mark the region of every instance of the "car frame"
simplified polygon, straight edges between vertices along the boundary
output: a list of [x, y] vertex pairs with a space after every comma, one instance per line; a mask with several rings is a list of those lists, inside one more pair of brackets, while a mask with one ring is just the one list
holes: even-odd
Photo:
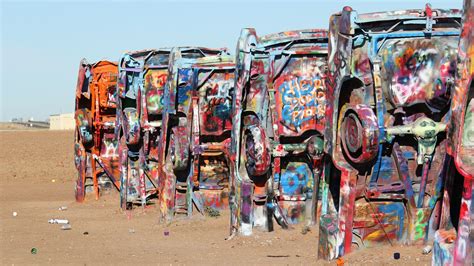
[[119, 175], [117, 143], [114, 137], [115, 115], [116, 101], [115, 103], [116, 86], [116, 82], [118, 71], [116, 62], [105, 61], [105, 60], [90, 64], [83, 58], [80, 63], [76, 89], [75, 118], [76, 123], [75, 132], [75, 163], [78, 174], [75, 191], [76, 201], [80, 202], [84, 201], [86, 194], [87, 181], [91, 180], [95, 198], [99, 199], [101, 190], [114, 186], [118, 189], [120, 185]]
[[[224, 175], [227, 167], [227, 144], [230, 138], [230, 109], [234, 79], [234, 59], [229, 56], [226, 48], [214, 49], [199, 47], [177, 48], [172, 49], [167, 88], [164, 96], [165, 114], [163, 118], [163, 128], [159, 147], [160, 179], [159, 188], [160, 192], [159, 205], [162, 220], [170, 221], [177, 214], [193, 215], [193, 205], [203, 214], [206, 208], [221, 209], [227, 207], [228, 189], [228, 175]], [[213, 88], [209, 87], [209, 82], [213, 84]]]
[[[437, 227], [443, 177], [442, 169], [445, 150], [445, 132], [449, 115], [447, 115], [456, 62], [455, 58], [459, 33], [460, 10], [433, 9], [427, 4], [424, 10], [405, 10], [360, 14], [348, 7], [330, 17], [329, 34], [329, 50], [328, 99], [324, 173], [322, 181], [322, 204], [320, 222], [318, 256], [325, 259], [334, 259], [350, 252], [354, 248], [396, 242], [407, 244], [424, 242], [433, 237], [432, 231]], [[435, 176], [441, 172], [441, 177]]]
[[459, 43], [456, 82], [456, 86], [452, 97], [451, 108], [451, 117], [448, 130], [447, 153], [450, 159], [446, 165], [447, 176], [443, 196], [443, 203], [441, 208], [440, 229], [436, 231], [434, 239], [432, 260], [434, 265], [472, 265], [473, 259], [474, 238], [473, 234], [474, 212], [472, 197], [474, 190], [474, 152], [473, 139], [474, 89], [472, 81], [474, 76], [474, 36], [473, 32], [474, 18], [474, 0], [465, 0], [463, 11], [463, 27]]
[[116, 135], [120, 147], [121, 169], [121, 177], [120, 204], [122, 209], [132, 209], [135, 203], [145, 207], [150, 200], [157, 197], [157, 185], [159, 181], [158, 170], [158, 144], [160, 140], [162, 116], [164, 111], [162, 100], [168, 75], [168, 68], [170, 53], [170, 48], [161, 48], [127, 52], [123, 54], [119, 62], [118, 99]]
[[254, 227], [266, 231], [273, 231], [273, 216], [283, 228], [287, 228], [292, 224], [305, 221], [308, 226], [316, 222], [319, 179], [322, 170], [321, 163], [325, 122], [324, 116], [326, 104], [325, 93], [326, 60], [327, 56], [327, 31], [318, 29], [300, 30], [281, 32], [258, 37], [254, 28], [245, 28], [241, 32], [237, 47], [237, 64], [235, 92], [233, 107], [233, 123], [231, 152], [232, 156], [231, 207], [231, 217], [230, 234], [251, 235]]

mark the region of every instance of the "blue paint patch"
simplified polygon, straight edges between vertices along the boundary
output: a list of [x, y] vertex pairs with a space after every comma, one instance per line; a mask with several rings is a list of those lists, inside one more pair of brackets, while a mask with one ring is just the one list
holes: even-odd
[[382, 157], [382, 158], [379, 175], [380, 178], [385, 181], [386, 180], [390, 180], [392, 176], [394, 168], [393, 166], [393, 162], [391, 157]]
[[178, 104], [183, 104], [187, 101], [189, 100], [189, 93], [192, 89], [192, 73], [193, 75], [192, 69], [179, 69], [178, 74], [179, 80], [178, 85], [182, 84], [186, 84], [185, 86], [179, 87], [178, 86], [177, 98]]
[[415, 158], [415, 152], [411, 151], [404, 151], [403, 153], [403, 157], [407, 160], [414, 160]]
[[[403, 203], [397, 203], [399, 202], [395, 203], [379, 205], [378, 206], [378, 211], [385, 214], [386, 215], [383, 220], [384, 225], [385, 224], [391, 224], [396, 225], [398, 226], [397, 239], [399, 240], [403, 237], [404, 217], [405, 213]], [[399, 218], [398, 219], [398, 224], [394, 223], [393, 219]], [[392, 221], [388, 220], [392, 219]]]
[[275, 183], [279, 183], [280, 181], [280, 174], [279, 173], [275, 173], [274, 176], [274, 181]]
[[313, 181], [313, 177], [311, 172], [307, 164], [303, 163], [295, 162], [290, 162], [286, 168], [282, 171], [280, 183], [281, 189], [283, 194], [289, 196], [293, 196], [304, 195], [312, 191]]
[[214, 116], [218, 117], [223, 120], [229, 119], [230, 115], [231, 107], [229, 103], [228, 102], [226, 103], [220, 104], [215, 107], [213, 114]]

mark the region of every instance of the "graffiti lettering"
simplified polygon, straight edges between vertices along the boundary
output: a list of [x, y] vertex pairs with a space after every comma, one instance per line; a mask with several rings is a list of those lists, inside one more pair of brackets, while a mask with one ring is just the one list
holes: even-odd
[[85, 141], [89, 141], [92, 140], [92, 136], [87, 127], [83, 126], [81, 126], [80, 128], [79, 126], [80, 133], [83, 138]]
[[320, 118], [324, 116], [325, 109], [324, 100], [325, 102], [324, 81], [318, 76], [316, 77], [296, 77], [280, 85], [278, 90], [281, 94], [283, 107], [282, 114], [282, 124], [298, 132], [305, 122], [315, 118]]
[[103, 142], [103, 148], [101, 154], [101, 156], [106, 158], [110, 157], [114, 157], [117, 156], [117, 142], [111, 139], [104, 139]]

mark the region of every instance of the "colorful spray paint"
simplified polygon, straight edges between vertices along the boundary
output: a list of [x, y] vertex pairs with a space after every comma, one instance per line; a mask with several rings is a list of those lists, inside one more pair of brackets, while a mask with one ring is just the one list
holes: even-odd
[[451, 117], [449, 125], [447, 143], [447, 152], [449, 160], [444, 169], [448, 175], [445, 184], [441, 209], [442, 215], [439, 229], [435, 234], [432, 265], [472, 265], [474, 261], [474, 231], [473, 227], [474, 221], [474, 207], [472, 197], [474, 190], [474, 136], [473, 132], [474, 128], [473, 118], [474, 110], [474, 88], [472, 82], [474, 74], [474, 36], [473, 32], [474, 22], [474, 0], [465, 0], [464, 5], [461, 36], [459, 41], [458, 60], [455, 85], [451, 103]]
[[117, 77], [118, 71], [116, 63], [107, 61], [100, 61], [94, 64], [89, 64], [84, 58], [80, 63], [76, 93], [75, 118], [76, 122], [75, 137], [75, 164], [78, 171], [78, 177], [76, 183], [75, 193], [77, 201], [82, 202], [85, 198], [88, 191], [93, 192], [98, 200], [101, 191], [114, 187], [118, 189], [120, 187], [117, 142], [114, 137], [115, 115], [116, 103], [115, 99]]
[[177, 214], [192, 216], [194, 205], [201, 214], [204, 208], [208, 207], [218, 209], [224, 208], [228, 203], [228, 145], [231, 127], [230, 106], [232, 101], [234, 78], [234, 61], [227, 53], [225, 49], [212, 49], [195, 47], [181, 48], [177, 47], [172, 50], [169, 69], [169, 77], [167, 81], [163, 102], [165, 112], [163, 118], [163, 128], [158, 153], [160, 165], [159, 169], [160, 209], [162, 219], [169, 221]]
[[237, 62], [235, 93], [232, 112], [233, 124], [231, 150], [231, 234], [239, 233], [250, 236], [254, 227], [269, 231], [273, 229], [273, 216], [284, 229], [293, 223], [305, 222], [309, 225], [313, 224], [316, 218], [319, 181], [323, 145], [324, 117], [326, 105], [326, 84], [327, 31], [322, 30], [308, 30], [284, 32], [268, 35], [258, 38], [254, 29], [243, 29], [237, 45]]
[[[424, 10], [412, 10], [359, 14], [348, 7], [330, 18], [328, 72], [327, 84], [326, 133], [324, 182], [329, 185], [324, 186], [320, 230], [320, 247], [318, 252], [319, 258], [334, 259], [350, 252], [354, 246], [363, 247], [381, 244], [405, 243], [422, 243], [434, 238], [431, 233], [438, 225], [438, 210], [441, 203], [443, 183], [446, 173], [443, 169], [445, 162], [446, 126], [450, 116], [448, 112], [455, 71], [460, 15], [459, 10], [434, 10], [428, 4]], [[323, 225], [336, 225], [335, 230], [329, 230]]]
[[135, 204], [146, 205], [148, 201], [157, 197], [157, 186], [159, 182], [158, 169], [158, 147], [162, 127], [163, 107], [163, 98], [168, 72], [168, 65], [170, 53], [170, 49], [159, 49], [155, 50], [145, 50], [125, 53], [120, 59], [118, 84], [119, 92], [117, 98], [118, 105], [117, 116], [116, 137], [120, 144], [122, 189], [121, 190], [121, 209], [130, 209]]
[[118, 65], [104, 60], [92, 65], [81, 61], [76, 92], [75, 160], [77, 170], [76, 199], [83, 202], [88, 188], [93, 188], [96, 199], [107, 185], [120, 188], [121, 207], [126, 210], [137, 204], [144, 206], [157, 197], [161, 218], [169, 222], [177, 214], [193, 215], [193, 208], [202, 213], [206, 207], [220, 209], [230, 205], [230, 234], [250, 235], [255, 228], [272, 231], [274, 218], [283, 229], [297, 223], [315, 224], [320, 211], [318, 257], [328, 259], [338, 258], [356, 248], [398, 243], [407, 244], [434, 242], [433, 265], [472, 265], [473, 229], [473, 122], [472, 77], [473, 61], [472, 31], [474, 13], [471, 0], [466, 0], [460, 40], [461, 14], [459, 10], [424, 9], [360, 14], [347, 7], [330, 18], [328, 30], [289, 31], [258, 37], [254, 29], [243, 29], [237, 45], [236, 61], [225, 50], [191, 47], [125, 52]]

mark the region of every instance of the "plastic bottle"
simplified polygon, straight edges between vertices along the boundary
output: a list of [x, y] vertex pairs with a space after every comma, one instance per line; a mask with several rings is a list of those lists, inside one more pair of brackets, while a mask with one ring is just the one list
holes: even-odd
[[69, 224], [69, 221], [66, 219], [51, 219], [47, 221], [51, 224]]
[[71, 230], [72, 228], [70, 224], [64, 224], [61, 226], [61, 230]]

